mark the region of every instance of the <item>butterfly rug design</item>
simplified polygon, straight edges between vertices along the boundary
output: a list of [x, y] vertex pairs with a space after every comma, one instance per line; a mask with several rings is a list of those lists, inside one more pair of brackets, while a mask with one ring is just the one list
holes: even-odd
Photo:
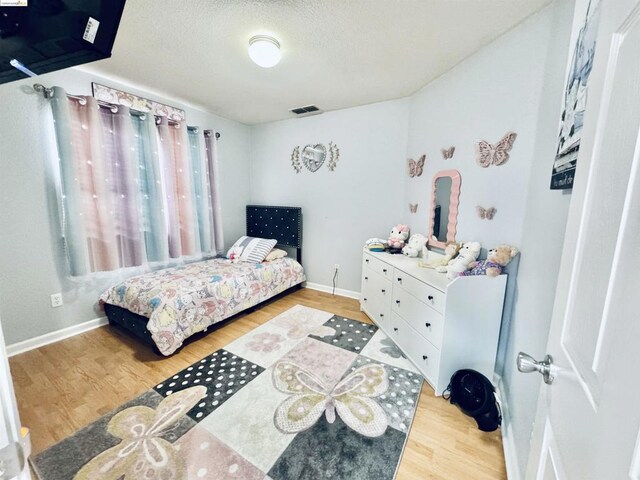
[[41, 480], [164, 480], [201, 479], [232, 480], [362, 479], [393, 480], [408, 437], [424, 379], [389, 338], [376, 326], [307, 307], [297, 305], [161, 382], [66, 439], [31, 457], [32, 465]]

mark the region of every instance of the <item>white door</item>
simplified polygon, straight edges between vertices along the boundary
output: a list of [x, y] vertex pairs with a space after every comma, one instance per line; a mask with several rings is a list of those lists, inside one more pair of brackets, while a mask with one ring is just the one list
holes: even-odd
[[11, 377], [2, 329], [0, 323], [0, 480], [6, 480], [14, 478], [21, 480], [27, 480], [31, 478], [28, 468], [23, 468], [25, 463], [21, 449], [15, 445], [20, 445], [21, 438], [20, 433], [21, 425], [19, 419]]
[[601, 0], [596, 55], [589, 86], [589, 100], [565, 240], [553, 316], [548, 343], [548, 352], [553, 358], [552, 372], [555, 377], [551, 386], [542, 382], [527, 471], [527, 479], [598, 480], [640, 479], [640, 279], [640, 0]]

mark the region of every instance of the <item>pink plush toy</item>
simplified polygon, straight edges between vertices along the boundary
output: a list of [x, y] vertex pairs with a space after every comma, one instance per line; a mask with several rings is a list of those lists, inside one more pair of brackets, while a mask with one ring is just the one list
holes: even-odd
[[387, 243], [391, 249], [402, 249], [404, 246], [409, 236], [409, 226], [402, 224], [398, 224], [392, 228], [390, 236]]

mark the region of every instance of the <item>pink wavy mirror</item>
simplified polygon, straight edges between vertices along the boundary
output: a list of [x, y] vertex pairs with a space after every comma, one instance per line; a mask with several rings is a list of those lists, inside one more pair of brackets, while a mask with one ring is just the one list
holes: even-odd
[[430, 246], [444, 249], [447, 242], [455, 241], [461, 180], [461, 176], [458, 171], [453, 169], [437, 172], [433, 179], [432, 186], [432, 196], [429, 225], [429, 238], [428, 242]]

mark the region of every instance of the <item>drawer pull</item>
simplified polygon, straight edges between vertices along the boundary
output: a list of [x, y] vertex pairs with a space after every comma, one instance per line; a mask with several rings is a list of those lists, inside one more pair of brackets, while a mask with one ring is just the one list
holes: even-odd
[[367, 298], [362, 298], [364, 299], [362, 300], [366, 302], [367, 300]]
[[384, 289], [381, 290], [382, 293], [386, 293], [386, 290]]
[[429, 322], [425, 323], [425, 324], [427, 328], [431, 327], [431, 323], [427, 323]]
[[399, 277], [397, 278], [397, 282], [402, 283], [402, 279], [403, 278]]
[[392, 329], [396, 332], [399, 330], [397, 329], [399, 328], [395, 327]]
[[365, 281], [368, 281], [368, 277], [366, 276], [364, 277]]
[[369, 263], [369, 259], [365, 259], [365, 262], [368, 263]]
[[387, 269], [383, 269], [383, 271], [382, 269], [383, 273], [387, 273]]
[[427, 297], [429, 301], [433, 301], [434, 299], [435, 298], [431, 295], [430, 295]]
[[378, 316], [383, 317], [384, 317], [384, 314], [381, 314]]
[[400, 300], [396, 300], [395, 302], [398, 306], [400, 304]]
[[424, 355], [422, 356], [423, 360], [427, 360], [428, 358], [428, 356], [426, 355]]

